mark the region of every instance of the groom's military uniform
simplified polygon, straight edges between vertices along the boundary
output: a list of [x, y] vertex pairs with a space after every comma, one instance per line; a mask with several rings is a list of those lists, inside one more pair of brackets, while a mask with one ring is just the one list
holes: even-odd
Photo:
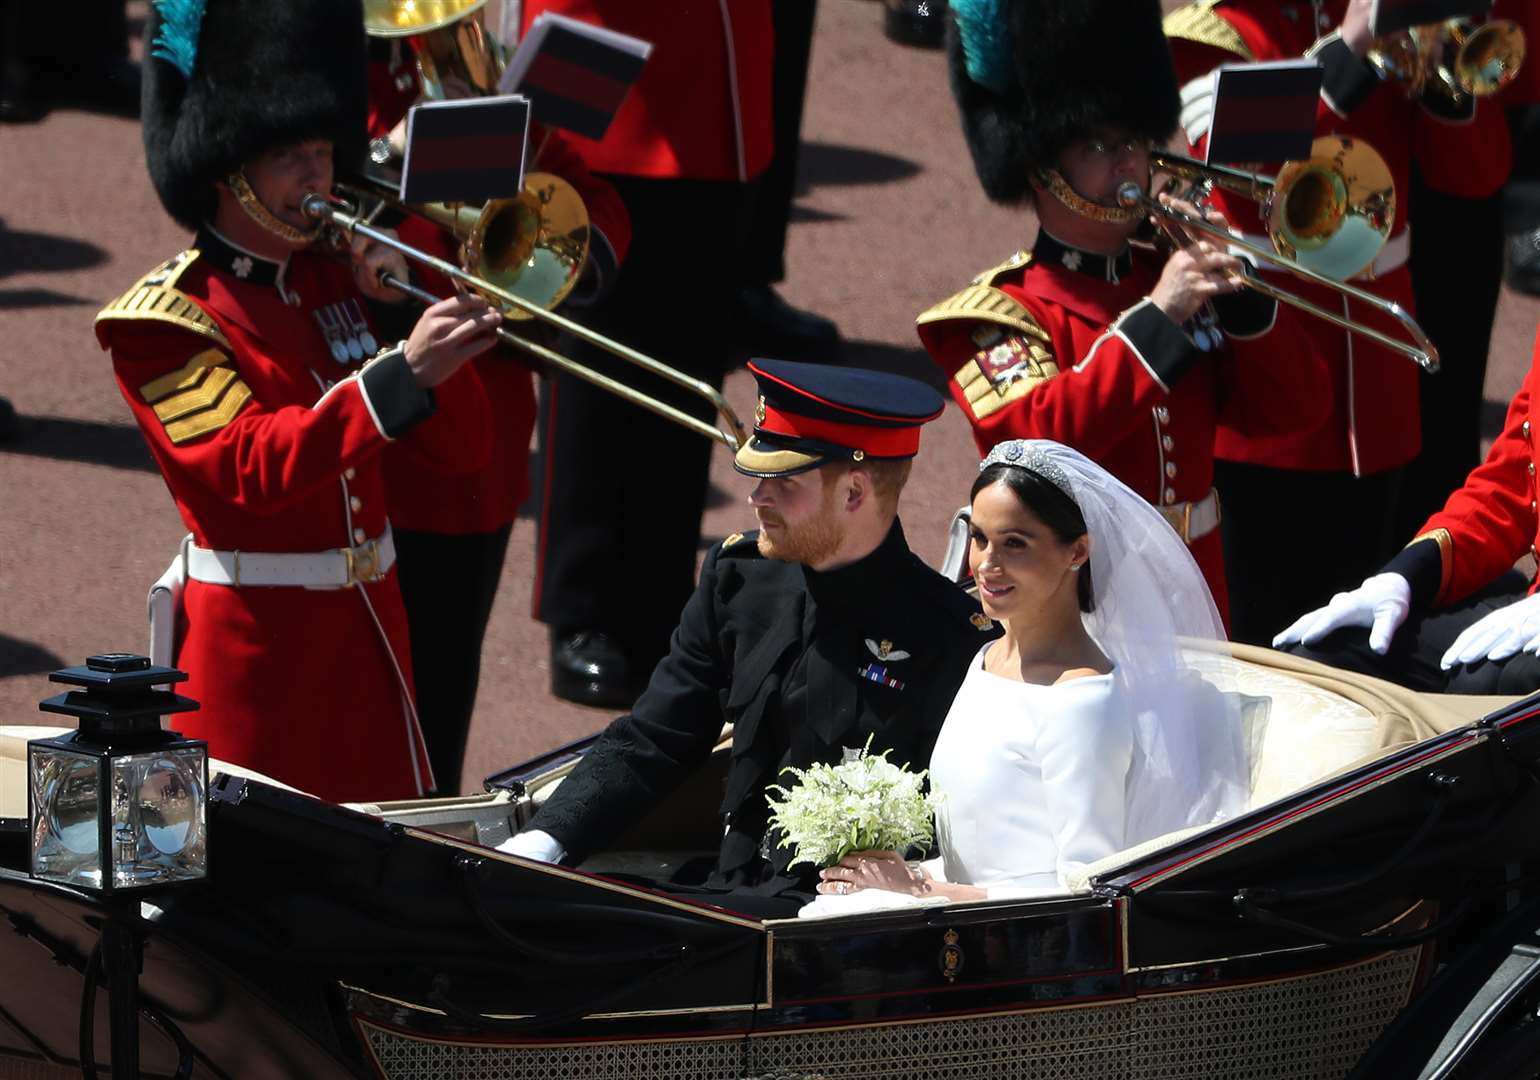
[[708, 556], [667, 654], [631, 713], [616, 720], [587, 754], [579, 771], [562, 783], [532, 822], [579, 856], [602, 847], [705, 762], [726, 720], [733, 723], [731, 761], [720, 806], [725, 828], [711, 885], [723, 887], [764, 886], [772, 893], [798, 882], [786, 869], [791, 852], [768, 844], [766, 789], [786, 767], [839, 761], [845, 747], [889, 751], [889, 761], [927, 768], [932, 746], [971, 658], [989, 637], [972, 600], [913, 555], [897, 522], [880, 547], [855, 564], [825, 572], [760, 556], [755, 533], [730, 538]]
[[[766, 790], [787, 767], [840, 762], [845, 748], [889, 751], [889, 761], [922, 770], [969, 662], [994, 631], [974, 601], [912, 554], [896, 520], [880, 546], [859, 561], [825, 571], [761, 556], [755, 534], [732, 536], [709, 554], [665, 656], [630, 714], [615, 720], [539, 811], [530, 826], [554, 837], [574, 860], [604, 847], [705, 763], [727, 720], [733, 724], [731, 758], [720, 806], [725, 825], [710, 888], [750, 890], [767, 896], [810, 884], [786, 867], [792, 856], [768, 829]], [[837, 460], [912, 456], [918, 446], [918, 426], [941, 411], [940, 395], [918, 383], [886, 374], [761, 361], [750, 365], [760, 379], [761, 397], [754, 437], [737, 456], [739, 470], [755, 476], [787, 475]]]

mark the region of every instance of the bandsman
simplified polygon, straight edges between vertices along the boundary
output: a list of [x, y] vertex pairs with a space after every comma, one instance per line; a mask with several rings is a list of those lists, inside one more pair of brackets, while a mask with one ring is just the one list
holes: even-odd
[[424, 794], [434, 786], [414, 703], [414, 680], [380, 462], [387, 445], [400, 442], [447, 468], [479, 469], [488, 454], [490, 420], [479, 380], [464, 362], [489, 347], [498, 318], [478, 299], [454, 298], [427, 309], [402, 343], [382, 341], [365, 302], [399, 299], [378, 283], [379, 270], [408, 274], [400, 256], [374, 245], [334, 255], [316, 248], [322, 231], [301, 209], [306, 196], [329, 193], [336, 164], [361, 157], [366, 142], [367, 46], [359, 0], [222, 0], [211, 5], [157, 4], [150, 10], [143, 126], [150, 177], [170, 216], [197, 234], [192, 246], [151, 271], [97, 317], [97, 335], [190, 533], [165, 581], [180, 600], [172, 660], [189, 674], [185, 691], [203, 704], [179, 726], [209, 743], [212, 753], [332, 800], [389, 799]]
[[1151, 149], [1175, 130], [1179, 109], [1176, 83], [1154, 0], [1061, 3], [1056, 0], [1017, 0], [1005, 6], [1003, 27], [992, 5], [953, 4], [957, 31], [948, 42], [952, 85], [984, 192], [998, 203], [1034, 205], [1040, 225], [1036, 242], [917, 318], [921, 341], [950, 378], [950, 390], [972, 425], [980, 452], [1007, 438], [1050, 438], [1076, 447], [1159, 507], [1202, 567], [1221, 613], [1226, 611], [1219, 501], [1212, 484], [1215, 427], [1222, 422], [1247, 430], [1280, 431], [1320, 419], [1323, 395], [1320, 362], [1292, 346], [1299, 334], [1291, 312], [1237, 285], [1246, 267], [1214, 240], [1189, 237], [1167, 258], [1135, 240], [1146, 221], [1144, 211], [1118, 206], [1116, 191], [1129, 180], [1148, 190]]

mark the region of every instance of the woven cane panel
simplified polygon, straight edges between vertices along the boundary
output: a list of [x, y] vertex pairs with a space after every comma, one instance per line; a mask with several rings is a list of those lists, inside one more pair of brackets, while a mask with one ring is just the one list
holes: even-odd
[[888, 1078], [954, 1080], [965, 1078], [1005, 1078], [1029, 1080], [1106, 1080], [1126, 1072], [1133, 1004], [1127, 1002], [859, 1029], [765, 1037], [754, 1040], [751, 1074], [778, 1068], [796, 1074], [846, 1080], [853, 1078]]
[[1134, 1001], [886, 1025], [759, 1036], [748, 1041], [733, 1038], [519, 1048], [423, 1041], [362, 1023], [369, 1046], [390, 1080], [513, 1080], [550, 1077], [727, 1080], [767, 1075], [853, 1080], [860, 1078], [1018, 1080], [1313, 1080], [1343, 1076], [1408, 999], [1420, 954], [1414, 949], [1321, 974], [1221, 990], [1156, 995]]
[[1414, 949], [1389, 954], [1348, 968], [1288, 980], [1221, 991], [1156, 995], [1139, 1000], [1135, 1022], [1140, 1053], [1130, 1080], [1170, 1080], [1223, 1077], [1227, 1080], [1274, 1080], [1281, 1078], [1328, 1078], [1343, 1077], [1409, 998], [1421, 951]]

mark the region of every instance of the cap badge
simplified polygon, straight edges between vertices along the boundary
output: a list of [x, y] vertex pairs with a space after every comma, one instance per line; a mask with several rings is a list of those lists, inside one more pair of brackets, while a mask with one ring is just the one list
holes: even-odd
[[911, 655], [908, 651], [894, 649], [892, 642], [888, 640], [876, 641], [872, 639], [865, 639], [866, 648], [879, 660], [896, 662], [909, 659]]
[[766, 404], [764, 396], [760, 395], [755, 406], [754, 416], [757, 424], [763, 424], [766, 416]]
[[975, 612], [970, 616], [970, 620], [973, 626], [981, 631], [986, 631], [992, 629], [994, 624], [992, 620], [981, 612]]

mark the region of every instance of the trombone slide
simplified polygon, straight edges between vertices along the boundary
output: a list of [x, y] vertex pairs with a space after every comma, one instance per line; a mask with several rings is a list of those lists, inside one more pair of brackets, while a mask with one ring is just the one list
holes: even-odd
[[1139, 207], [1169, 219], [1182, 229], [1205, 233], [1262, 261], [1274, 264], [1300, 278], [1340, 293], [1346, 298], [1360, 302], [1396, 320], [1415, 344], [1397, 339], [1375, 328], [1352, 320], [1258, 277], [1246, 276], [1243, 281], [1247, 287], [1408, 357], [1430, 374], [1438, 372], [1440, 362], [1437, 348], [1411, 316], [1398, 304], [1318, 272], [1253, 243], [1205, 220], [1164, 205], [1150, 196], [1137, 184], [1131, 181], [1118, 187], [1117, 201], [1127, 208]]
[[[407, 244], [391, 234], [368, 225], [361, 216], [342, 210], [323, 195], [309, 194], [300, 205], [306, 215], [328, 223], [350, 236], [359, 235], [384, 245], [463, 284], [501, 308], [506, 317], [510, 307], [549, 324], [679, 386], [708, 401], [729, 425], [725, 431], [546, 347], [500, 328], [500, 339], [552, 365], [615, 394], [647, 410], [720, 442], [735, 451], [747, 440], [748, 432], [721, 392], [708, 383], [669, 366], [630, 347], [599, 334], [570, 319], [482, 279], [455, 264]], [[393, 277], [387, 283], [420, 300], [437, 303], [438, 297]]]

